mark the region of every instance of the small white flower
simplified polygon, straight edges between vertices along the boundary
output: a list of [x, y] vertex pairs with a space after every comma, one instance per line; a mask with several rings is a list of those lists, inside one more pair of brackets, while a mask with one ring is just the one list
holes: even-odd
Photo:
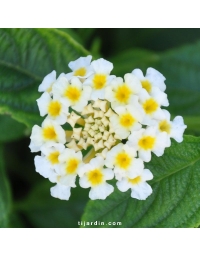
[[56, 167], [59, 163], [59, 155], [64, 151], [65, 147], [64, 145], [59, 143], [50, 142], [45, 145], [44, 147], [44, 144], [41, 148], [42, 155], [40, 156], [35, 156], [35, 159], [34, 159], [36, 171], [37, 172], [44, 177], [49, 179], [52, 182], [56, 182], [57, 178], [57, 174], [55, 172], [55, 165]]
[[53, 100], [47, 92], [44, 92], [41, 96], [37, 101], [37, 102], [41, 116], [45, 116], [47, 113], [48, 115], [47, 117], [55, 121], [59, 124], [61, 125], [65, 124], [67, 120], [67, 116], [69, 115], [68, 107], [63, 104], [63, 99], [57, 98], [54, 97]]
[[151, 160], [151, 152], [155, 153], [158, 156], [162, 156], [164, 152], [165, 147], [169, 146], [168, 145], [168, 137], [166, 132], [159, 133], [156, 127], [149, 127], [145, 129], [140, 129], [139, 131], [135, 131], [131, 133], [132, 134], [128, 137], [128, 141], [127, 144], [131, 147], [135, 148], [139, 152], [139, 156], [143, 161], [148, 162]]
[[[53, 85], [56, 81], [56, 71], [52, 71], [52, 72], [45, 76], [42, 82], [39, 86], [38, 91], [41, 92], [46, 92], [52, 94], [52, 89]], [[63, 73], [61, 74], [60, 74], [58, 78], [65, 76], [65, 74]]]
[[75, 183], [76, 177], [80, 169], [83, 165], [82, 159], [82, 155], [81, 151], [80, 151], [76, 153], [75, 150], [66, 148], [59, 156], [58, 159], [60, 163], [60, 164], [55, 167], [56, 171], [59, 176], [59, 183], [63, 185], [72, 187], [76, 187]]
[[113, 64], [110, 62], [102, 58], [92, 62], [91, 65], [94, 71], [94, 74], [85, 80], [84, 85], [86, 85], [93, 88], [92, 92], [91, 97], [92, 100], [103, 99], [105, 98], [105, 90], [106, 86], [110, 85], [110, 83], [115, 76], [111, 75], [110, 74], [110, 73], [113, 68]]
[[74, 61], [69, 62], [69, 67], [73, 72], [66, 74], [66, 78], [69, 80], [74, 76], [76, 76], [83, 79], [88, 77], [94, 73], [92, 68], [90, 64], [91, 62], [92, 56], [90, 55], [86, 57], [81, 57]]
[[164, 76], [159, 72], [156, 70], [152, 68], [148, 68], [145, 77], [140, 69], [134, 69], [132, 72], [133, 74], [139, 78], [142, 84], [142, 87], [147, 90], [148, 93], [151, 93], [152, 88], [155, 87], [159, 88], [161, 91], [165, 91], [166, 87], [165, 83], [163, 82], [166, 80]]
[[61, 199], [62, 200], [69, 200], [69, 198], [71, 194], [71, 187], [69, 186], [67, 186], [57, 183], [55, 186], [50, 189], [51, 196], [57, 198]]
[[71, 106], [74, 110], [81, 112], [87, 104], [91, 94], [92, 89], [88, 86], [83, 86], [81, 82], [76, 76], [71, 79], [71, 83], [69, 83], [67, 79], [65, 77], [61, 77], [61, 78], [57, 80], [53, 87], [53, 93], [55, 97], [62, 98], [62, 102], [67, 106]]
[[65, 132], [61, 126], [57, 124], [58, 123], [49, 119], [45, 119], [42, 124], [42, 127], [37, 126], [39, 125], [34, 125], [32, 129], [31, 140], [29, 147], [31, 150], [31, 152], [36, 152], [40, 151], [42, 146], [49, 142], [62, 143], [63, 145], [66, 141], [66, 137]]
[[143, 89], [142, 89], [139, 96], [139, 101], [141, 104], [145, 114], [142, 124], [147, 125], [154, 125], [156, 124], [156, 120], [161, 120], [164, 118], [164, 114], [162, 109], [161, 108], [163, 101], [162, 97], [160, 97], [160, 93], [158, 91], [154, 96], [154, 97], [149, 96], [149, 94]]
[[105, 88], [105, 99], [106, 99], [111, 102], [111, 105], [114, 110], [115, 110], [116, 107], [120, 106], [131, 105], [134, 100], [135, 96], [139, 94], [142, 88], [141, 84], [137, 77], [132, 74], [126, 74], [124, 77], [124, 82], [122, 78], [118, 77], [113, 79], [110, 85]]
[[38, 91], [41, 92], [45, 92], [45, 91], [49, 93], [51, 92], [52, 88], [53, 85], [56, 80], [56, 72], [55, 70], [53, 71], [44, 77], [43, 81], [42, 82], [39, 86]]
[[152, 189], [151, 186], [145, 181], [153, 179], [153, 175], [152, 174], [148, 169], [144, 169], [138, 176], [132, 179], [126, 177], [116, 183], [117, 186], [120, 191], [125, 192], [130, 188], [131, 188], [131, 197], [140, 200], [144, 200], [152, 193]]
[[98, 156], [98, 157], [92, 159], [89, 164], [87, 164], [83, 167], [81, 169], [79, 173], [80, 177], [80, 186], [84, 188], [88, 188], [91, 187], [89, 194], [90, 199], [94, 200], [97, 199], [104, 199], [114, 191], [114, 190], [113, 186], [105, 182], [108, 180], [113, 179], [114, 175], [113, 171], [112, 170], [107, 168], [105, 169], [103, 168], [104, 164], [104, 160], [102, 157]]
[[[165, 117], [165, 118], [159, 121], [158, 121], [156, 126], [159, 132], [165, 132], [167, 133], [169, 138], [173, 138], [179, 143], [183, 141], [183, 134], [185, 130], [187, 127], [184, 123], [183, 118], [180, 116], [176, 116], [173, 121], [170, 121], [170, 114], [167, 110], [163, 110]], [[172, 143], [169, 143], [169, 147], [170, 145]]]
[[70, 194], [71, 187], [76, 187], [75, 182], [77, 174], [82, 165], [83, 165], [82, 160], [82, 153], [80, 152], [76, 153], [74, 150], [70, 149], [64, 149], [59, 155], [57, 159], [59, 163], [55, 165], [55, 169], [54, 176], [52, 174], [51, 179], [52, 177], [54, 178], [49, 180], [52, 182], [57, 182], [56, 186], [52, 187], [51, 190], [51, 195], [62, 200], [68, 200], [70, 196], [71, 192]]
[[138, 103], [136, 103], [134, 104], [123, 107], [117, 107], [115, 110], [118, 115], [112, 115], [110, 118], [111, 123], [116, 135], [116, 137], [120, 139], [124, 139], [128, 137], [131, 131], [138, 130], [142, 127], [140, 123], [143, 119], [144, 113], [141, 107]]
[[127, 145], [121, 143], [114, 147], [107, 153], [105, 161], [105, 165], [110, 168], [114, 168], [114, 171], [116, 179], [121, 180], [121, 178], [125, 177], [134, 178], [139, 175], [139, 174], [144, 167], [143, 161], [141, 159], [137, 159], [135, 158], [137, 154], [135, 150]]

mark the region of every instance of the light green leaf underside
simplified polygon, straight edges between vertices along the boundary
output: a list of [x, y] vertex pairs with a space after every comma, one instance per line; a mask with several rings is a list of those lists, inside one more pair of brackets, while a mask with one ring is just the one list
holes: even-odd
[[56, 70], [58, 75], [63, 72], [65, 73], [69, 72], [68, 63], [78, 57], [87, 55], [88, 53], [85, 49], [66, 33], [60, 30], [54, 29], [0, 29], [0, 43], [1, 47], [0, 52], [0, 113], [9, 113], [17, 120], [24, 123], [30, 127], [36, 124], [41, 124], [42, 119], [39, 116], [36, 100], [40, 95], [38, 92], [38, 87], [44, 77], [53, 70]]
[[1, 143], [0, 145], [0, 228], [8, 227], [9, 221], [10, 206], [11, 200], [10, 190], [7, 179], [6, 179], [4, 163], [3, 147]]
[[[153, 194], [144, 201], [137, 200], [130, 197], [130, 190], [125, 193], [120, 192], [116, 187], [114, 193], [109, 196], [106, 200], [102, 201], [101, 200], [91, 201], [87, 204], [82, 220], [83, 221], [102, 221], [106, 223], [110, 221], [118, 222], [118, 221], [122, 222], [121, 227], [177, 227], [197, 227], [200, 223], [200, 139], [192, 136], [185, 136], [184, 142], [179, 144], [175, 142], [173, 142], [171, 147], [165, 150], [164, 156], [158, 158], [154, 154], [150, 163], [145, 164], [146, 168], [149, 168], [152, 172], [155, 178], [150, 183], [153, 189]], [[101, 226], [98, 227], [119, 227], [119, 226]]]

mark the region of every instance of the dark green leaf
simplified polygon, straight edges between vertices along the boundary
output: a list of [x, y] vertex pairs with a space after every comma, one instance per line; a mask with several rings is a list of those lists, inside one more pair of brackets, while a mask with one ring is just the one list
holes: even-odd
[[170, 148], [166, 149], [164, 155], [159, 158], [154, 155], [150, 163], [146, 164], [146, 167], [150, 169], [154, 175], [154, 179], [150, 183], [153, 189], [153, 194], [144, 201], [140, 201], [130, 197], [130, 190], [125, 193], [120, 192], [116, 187], [114, 193], [109, 196], [106, 200], [102, 201], [101, 200], [91, 201], [87, 204], [82, 220], [87, 222], [94, 221], [105, 222], [104, 226], [99, 225], [99, 227], [120, 227], [113, 225], [109, 226], [107, 222], [120, 222], [122, 223], [121, 227], [198, 227], [200, 223], [200, 142], [200, 138], [189, 136], [185, 136], [184, 142], [179, 144], [174, 141]]
[[42, 120], [39, 116], [39, 112], [37, 107], [36, 100], [41, 95], [37, 92], [38, 87], [45, 75], [49, 74], [52, 70], [56, 70], [58, 75], [63, 72], [67, 73], [69, 71], [68, 64], [71, 61], [81, 56], [87, 55], [88, 53], [82, 46], [75, 41], [65, 32], [55, 29], [0, 29], [0, 43], [1, 47], [0, 52], [0, 113], [9, 113], [17, 120], [24, 123], [30, 127], [36, 124], [41, 124]]
[[66, 28], [56, 28], [68, 34], [69, 35], [75, 40], [82, 45], [83, 45], [84, 40], [83, 40], [75, 30], [76, 29]]
[[131, 73], [133, 69], [138, 68], [142, 69], [144, 72], [150, 66], [154, 66], [159, 60], [160, 59], [159, 55], [153, 52], [147, 50], [134, 48], [136, 49], [131, 49], [121, 53], [112, 58], [110, 61], [113, 62], [114, 66], [112, 73], [113, 74], [117, 76], [122, 76], [122, 77], [127, 73]]
[[9, 223], [9, 216], [11, 204], [11, 197], [9, 185], [5, 174], [4, 159], [3, 151], [3, 147], [0, 143], [0, 227], [7, 227]]
[[200, 43], [195, 44], [168, 51], [160, 55], [160, 61], [157, 66], [159, 71], [166, 77], [167, 90], [165, 91], [167, 92], [170, 104], [169, 108], [171, 112], [175, 115], [190, 116], [200, 116], [200, 85], [199, 87], [200, 79], [200, 57], [199, 53], [200, 49]]
[[69, 201], [60, 200], [56, 198], [51, 197], [50, 192], [50, 188], [55, 185], [46, 180], [44, 182], [35, 187], [31, 193], [27, 198], [27, 199], [21, 202], [16, 205], [17, 209], [21, 211], [26, 216], [33, 226], [37, 227], [52, 228], [71, 228], [78, 227], [78, 221], [80, 221], [83, 210], [88, 199], [88, 190], [84, 190], [80, 187], [76, 187], [75, 189], [71, 188], [71, 196]]
[[22, 124], [14, 120], [8, 115], [0, 115], [0, 142], [9, 142], [20, 138], [24, 136], [27, 128]]
[[91, 39], [91, 37], [95, 31], [97, 29], [93, 28], [81, 28], [77, 29], [77, 32], [83, 41], [86, 43]]

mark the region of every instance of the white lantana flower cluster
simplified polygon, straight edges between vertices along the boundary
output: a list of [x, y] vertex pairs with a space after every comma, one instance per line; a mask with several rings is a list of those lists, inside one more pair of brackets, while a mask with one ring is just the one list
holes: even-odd
[[79, 179], [79, 183], [82, 188], [91, 188], [89, 194], [90, 199], [104, 199], [114, 191], [114, 187], [106, 181], [116, 178], [117, 189], [124, 192], [131, 188], [131, 197], [144, 201], [152, 192], [152, 188], [146, 181], [153, 179], [152, 172], [144, 167], [144, 162], [150, 162], [153, 153], [158, 157], [163, 155], [165, 148], [171, 146], [171, 138], [182, 143], [184, 131], [186, 127], [181, 116], [176, 117], [170, 122], [170, 113], [161, 106], [167, 107], [169, 104], [166, 92], [165, 77], [153, 68], [148, 68], [145, 77], [140, 69], [134, 69], [131, 73], [125, 74], [124, 79], [110, 74], [113, 68], [113, 64], [102, 58], [91, 62], [92, 56], [86, 56], [69, 63], [69, 68], [73, 71], [67, 74], [61, 74], [56, 80], [56, 72], [53, 71], [45, 77], [39, 87], [39, 92], [43, 93], [37, 102], [41, 116], [45, 117], [41, 127], [35, 124], [32, 130], [30, 148], [32, 152], [41, 151], [41, 155], [35, 157], [35, 163], [36, 171], [57, 185], [51, 188], [51, 196], [68, 201], [71, 193], [71, 187], [76, 187], [77, 175]]

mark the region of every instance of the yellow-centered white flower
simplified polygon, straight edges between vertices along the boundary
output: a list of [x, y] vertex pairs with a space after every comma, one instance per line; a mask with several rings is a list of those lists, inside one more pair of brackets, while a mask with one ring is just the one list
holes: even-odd
[[142, 107], [145, 114], [143, 120], [142, 119], [142, 124], [147, 125], [154, 125], [156, 124], [156, 120], [161, 120], [164, 118], [164, 114], [162, 109], [161, 108], [163, 101], [162, 102], [162, 97], [159, 96], [159, 93], [154, 95], [154, 97], [152, 97], [143, 89], [142, 89], [139, 96], [139, 101]]
[[56, 179], [51, 182], [56, 182], [57, 184], [53, 187], [51, 189], [51, 195], [62, 200], [68, 200], [71, 194], [71, 187], [76, 187], [75, 182], [76, 178], [79, 168], [83, 165], [82, 160], [82, 153], [80, 152], [76, 153], [74, 150], [65, 148], [62, 152], [58, 157], [59, 165], [58, 163], [55, 167]]
[[141, 171], [144, 167], [144, 164], [142, 160], [136, 158], [137, 154], [135, 150], [127, 145], [121, 143], [114, 147], [106, 154], [105, 165], [106, 166], [110, 168], [114, 168], [114, 170], [115, 176], [117, 180], [121, 180], [124, 177], [128, 177], [132, 179], [138, 176]]
[[116, 107], [115, 111], [117, 114], [111, 116], [110, 119], [113, 129], [115, 132], [115, 138], [122, 139], [123, 139], [127, 138], [132, 131], [138, 130], [142, 127], [140, 123], [138, 122], [142, 122], [144, 115], [144, 113], [140, 105], [135, 101], [132, 105], [128, 105], [123, 107]]
[[56, 166], [60, 163], [58, 158], [60, 154], [64, 151], [65, 147], [63, 144], [59, 143], [50, 142], [41, 147], [41, 151], [42, 155], [40, 156], [35, 156], [35, 159], [34, 159], [36, 171], [37, 172], [44, 177], [49, 179], [52, 182], [56, 182], [57, 178], [56, 180], [57, 175], [55, 172], [55, 166]]
[[138, 131], [133, 131], [129, 137], [128, 138], [127, 144], [131, 147], [138, 151], [139, 155], [139, 158], [143, 160], [145, 162], [149, 162], [151, 159], [151, 152], [152, 152], [158, 156], [162, 156], [164, 152], [165, 147], [169, 146], [168, 145], [168, 137], [166, 132], [159, 133], [156, 127], [149, 127], [145, 129], [141, 129]]
[[170, 138], [176, 139], [175, 140], [179, 143], [183, 141], [183, 134], [185, 130], [187, 127], [184, 123], [184, 121], [182, 117], [180, 116], [176, 116], [173, 121], [170, 121], [170, 114], [167, 110], [163, 110], [165, 117], [164, 119], [157, 121], [157, 122], [156, 126], [159, 132], [166, 132], [168, 136], [169, 140], [169, 146], [171, 145]]
[[148, 169], [143, 169], [138, 176], [132, 179], [128, 178], [130, 177], [125, 177], [121, 180], [117, 182], [117, 186], [120, 191], [125, 192], [129, 189], [131, 189], [131, 197], [140, 200], [145, 200], [152, 192], [152, 190], [151, 186], [145, 181], [153, 179], [153, 175], [152, 174]]
[[83, 165], [82, 159], [82, 155], [81, 151], [80, 151], [76, 153], [75, 150], [67, 148], [59, 155], [58, 159], [60, 164], [55, 167], [55, 169], [57, 173], [59, 176], [59, 183], [63, 185], [72, 187], [76, 187], [75, 182], [77, 175], [80, 169]]
[[88, 77], [94, 73], [94, 72], [91, 65], [90, 65], [92, 57], [90, 54], [89, 56], [85, 57], [81, 57], [74, 61], [69, 62], [69, 68], [73, 71], [67, 74], [66, 73], [66, 77], [69, 81], [73, 76], [75, 76], [81, 79], [84, 79]]
[[142, 88], [141, 84], [138, 78], [132, 74], [126, 74], [124, 77], [124, 82], [123, 79], [119, 77], [115, 78], [111, 81], [110, 86], [105, 87], [105, 99], [106, 99], [110, 102], [113, 109], [115, 110], [116, 107], [120, 106], [131, 105], [135, 98], [136, 97], [134, 96], [139, 94]]
[[148, 68], [146, 74], [146, 76], [143, 75], [143, 72], [139, 69], [135, 69], [131, 72], [140, 79], [142, 86], [150, 95], [151, 93], [153, 88], [156, 87], [160, 89], [161, 91], [165, 91], [166, 90], [166, 86], [164, 82], [166, 80], [164, 76], [159, 72], [156, 69], [152, 68]]
[[[52, 71], [52, 72], [45, 76], [42, 82], [39, 86], [38, 91], [41, 92], [46, 92], [50, 94], [51, 96], [52, 94], [52, 89], [53, 85], [56, 81], [56, 71]], [[63, 73], [61, 73], [58, 78], [63, 77], [66, 75]]]
[[33, 126], [31, 136], [30, 135], [31, 141], [29, 147], [31, 150], [31, 152], [36, 152], [40, 151], [42, 146], [49, 142], [52, 142], [65, 144], [66, 140], [66, 137], [65, 132], [61, 126], [57, 124], [58, 123], [50, 119], [45, 119], [42, 124], [42, 127], [35, 125]]
[[63, 101], [64, 101], [63, 99], [58, 97], [59, 98], [54, 97], [53, 100], [47, 92], [44, 92], [38, 100], [37, 98], [37, 102], [41, 117], [47, 115], [47, 117], [55, 121], [59, 124], [61, 125], [65, 124], [67, 120], [67, 116], [69, 115], [69, 110], [68, 106], [64, 105]]
[[110, 83], [115, 76], [111, 75], [110, 74], [110, 73], [113, 68], [113, 64], [110, 62], [102, 58], [97, 60], [92, 61], [91, 66], [93, 68], [94, 72], [94, 74], [89, 77], [85, 80], [84, 85], [88, 86], [92, 88], [91, 99], [94, 100], [101, 99], [105, 99], [105, 89]]
[[86, 188], [92, 187], [89, 193], [89, 195], [90, 199], [94, 200], [99, 199], [106, 199], [106, 197], [110, 195], [114, 190], [113, 186], [107, 183], [106, 184], [106, 180], [110, 180], [113, 179], [114, 175], [113, 171], [111, 169], [105, 168], [104, 167], [104, 160], [102, 157], [98, 156], [99, 157], [94, 158], [87, 164], [82, 167], [79, 172], [80, 178], [79, 182], [81, 187]]
[[69, 107], [70, 106], [75, 110], [80, 112], [87, 104], [91, 94], [92, 89], [88, 86], [83, 86], [83, 85], [80, 80], [76, 77], [72, 77], [70, 84], [66, 77], [61, 77], [61, 78], [57, 80], [53, 86], [53, 95], [58, 98], [62, 98], [62, 103]]

